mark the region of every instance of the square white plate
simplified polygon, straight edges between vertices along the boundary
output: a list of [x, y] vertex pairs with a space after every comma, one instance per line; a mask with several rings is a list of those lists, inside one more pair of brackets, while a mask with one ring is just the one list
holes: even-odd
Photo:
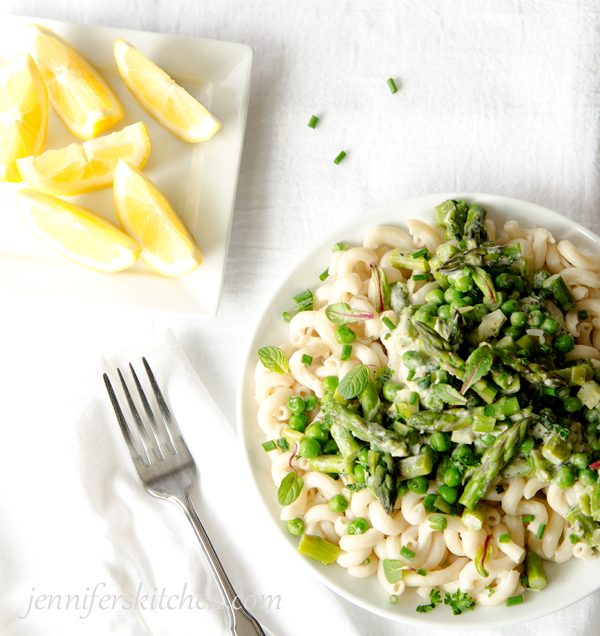
[[[26, 49], [25, 27], [31, 22], [45, 25], [69, 42], [97, 67], [122, 101], [127, 115], [108, 133], [140, 120], [148, 127], [152, 149], [145, 171], [172, 204], [196, 239], [204, 254], [204, 262], [197, 270], [179, 279], [167, 279], [153, 273], [141, 263], [130, 270], [116, 274], [100, 274], [73, 264], [52, 251], [24, 228], [15, 210], [14, 194], [22, 184], [0, 184], [0, 288], [9, 293], [80, 303], [104, 304], [169, 311], [191, 315], [214, 315], [218, 306], [233, 210], [247, 113], [252, 55], [252, 48], [243, 44], [96, 26], [88, 26], [29, 17], [3, 16], [0, 22], [0, 61]], [[112, 43], [119, 37], [128, 41], [163, 68], [223, 122], [223, 128], [208, 142], [189, 144], [174, 137], [145, 112], [129, 92], [118, 74], [112, 53]], [[111, 188], [68, 199], [116, 222]], [[46, 148], [59, 148], [76, 141], [55, 114], [51, 112]]]

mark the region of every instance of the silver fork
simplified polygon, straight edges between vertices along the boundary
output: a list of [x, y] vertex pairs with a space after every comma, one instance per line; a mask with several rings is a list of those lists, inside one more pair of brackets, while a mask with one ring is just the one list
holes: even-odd
[[[213, 577], [222, 596], [227, 611], [230, 633], [236, 636], [265, 636], [265, 632], [257, 621], [244, 606], [231, 583], [201, 522], [191, 500], [190, 492], [197, 480], [197, 468], [179, 428], [167, 405], [154, 375], [146, 359], [141, 358], [162, 417], [157, 420], [133, 366], [128, 365], [147, 418], [146, 425], [140, 415], [121, 371], [117, 371], [134, 423], [128, 425], [107, 373], [102, 376], [122, 433], [132, 458], [137, 473], [145, 489], [153, 496], [171, 501], [179, 506], [191, 524], [197, 536]], [[136, 430], [141, 444], [135, 443]]]

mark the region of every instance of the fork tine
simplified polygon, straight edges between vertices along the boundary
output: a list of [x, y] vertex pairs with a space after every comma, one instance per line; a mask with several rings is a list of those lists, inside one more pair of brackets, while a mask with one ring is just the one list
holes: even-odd
[[[146, 396], [133, 365], [130, 362], [129, 367], [140, 398], [147, 415], [150, 422], [152, 431], [157, 444], [157, 448], [161, 458], [165, 458], [162, 450], [161, 439], [165, 436], [170, 447], [171, 443], [168, 434], [163, 436], [159, 430], [159, 426], [155, 416]], [[170, 450], [174, 453], [176, 449], [172, 448]]]
[[150, 440], [145, 427], [134, 402], [120, 369], [116, 369], [131, 412], [137, 427], [149, 460], [152, 461], [150, 458], [150, 452], [152, 452], [157, 459], [160, 457], [156, 449]]
[[144, 356], [142, 360], [156, 398], [157, 403], [164, 419], [165, 425], [174, 448], [176, 448], [176, 438], [179, 438], [183, 443], [183, 438], [180, 430], [168, 407], [155, 377], [146, 358]]
[[136, 448], [134, 443], [128, 426], [109, 378], [105, 372], [103, 375], [104, 382], [120, 428], [127, 445], [128, 449], [133, 460], [140, 459], [146, 463], [147, 463], [147, 459], [140, 454]]

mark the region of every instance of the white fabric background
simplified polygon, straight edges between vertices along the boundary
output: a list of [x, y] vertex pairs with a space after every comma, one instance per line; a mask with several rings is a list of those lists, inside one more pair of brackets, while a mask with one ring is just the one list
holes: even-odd
[[[491, 192], [535, 200], [599, 231], [598, 124], [600, 113], [600, 3], [591, 0], [372, 0], [368, 2], [251, 0], [46, 0], [2, 0], [0, 13], [13, 13], [246, 42], [256, 50], [248, 125], [222, 301], [216, 320], [197, 322], [163, 316], [92, 313], [4, 301], [0, 339], [3, 430], [17, 427], [45, 441], [50, 426], [74, 427], [87, 412], [83, 404], [102, 395], [102, 387], [89, 381], [99, 355], [171, 328], [218, 405], [233, 426], [235, 381], [239, 370], [239, 353], [274, 282], [326, 231], [374, 208], [417, 194], [458, 190]], [[553, 634], [592, 636], [600, 623], [600, 593], [577, 605], [509, 632], [520, 635]], [[57, 532], [60, 516], [69, 510], [40, 478], [39, 493], [30, 503], [39, 507], [39, 527], [24, 527], [19, 540], [31, 551], [40, 532]], [[5, 513], [0, 502], [0, 611], [19, 567], [19, 556], [6, 551], [16, 539], [3, 533]], [[380, 620], [342, 602], [359, 633], [366, 635], [416, 635], [417, 630]], [[7, 470], [0, 459], [0, 482], [18, 492], [19, 476]], [[399, 79], [400, 92], [392, 97], [384, 81], [391, 75]], [[305, 123], [313, 112], [322, 117], [318, 130], [309, 130]], [[342, 147], [348, 151], [348, 158], [337, 167], [331, 161]], [[69, 555], [56, 555], [57, 571], [69, 559]], [[16, 630], [12, 633], [35, 636], [43, 632]], [[16, 447], [3, 447], [4, 453], [17, 453]]]

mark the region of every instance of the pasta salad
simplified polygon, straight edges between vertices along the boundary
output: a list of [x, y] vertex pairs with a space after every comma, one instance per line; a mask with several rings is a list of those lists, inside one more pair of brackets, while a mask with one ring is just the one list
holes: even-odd
[[282, 316], [289, 324], [289, 342], [260, 348], [255, 376], [259, 418], [284, 523], [291, 534], [299, 537], [298, 552], [327, 565], [336, 563], [354, 577], [376, 576], [393, 604], [411, 586], [425, 600], [416, 611], [429, 612], [442, 602], [457, 615], [477, 605], [521, 604], [529, 591], [541, 591], [548, 583], [543, 562], [592, 558], [600, 547], [600, 259], [582, 253], [568, 240], [558, 240], [545, 228], [528, 229], [511, 220], [499, 231], [480, 205], [448, 199], [434, 210], [434, 224], [409, 219], [406, 229], [382, 225], [367, 231], [361, 246], [337, 243], [318, 287], [295, 295], [295, 307]]

